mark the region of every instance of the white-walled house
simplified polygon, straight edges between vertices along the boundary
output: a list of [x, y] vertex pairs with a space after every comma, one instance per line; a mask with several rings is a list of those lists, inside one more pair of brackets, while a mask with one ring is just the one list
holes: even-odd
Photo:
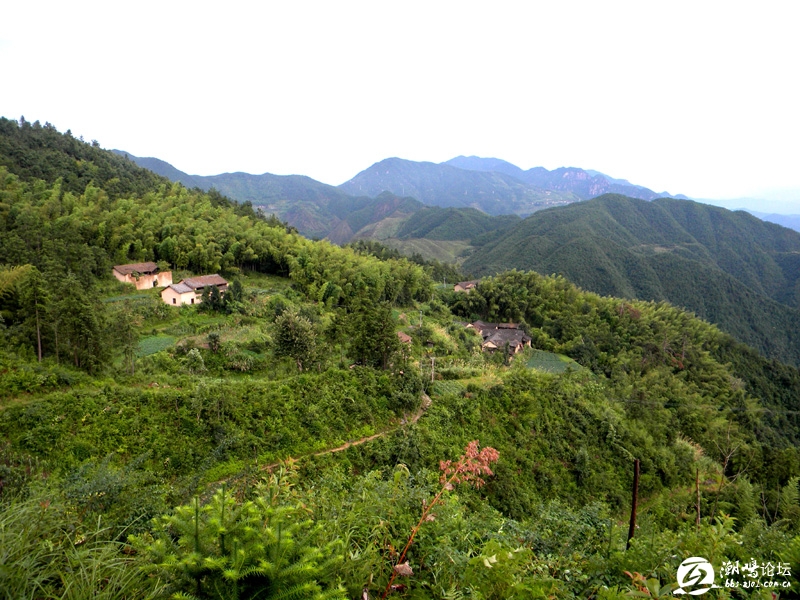
[[182, 282], [178, 282], [180, 283], [168, 285], [161, 293], [162, 300], [166, 303], [172, 305], [194, 304], [200, 302], [200, 300], [193, 289]]
[[201, 303], [201, 295], [205, 287], [212, 286], [216, 286], [222, 294], [227, 290], [228, 282], [218, 274], [214, 274], [183, 279], [180, 283], [168, 285], [161, 293], [162, 300], [167, 304], [179, 306], [185, 304], [189, 305]]

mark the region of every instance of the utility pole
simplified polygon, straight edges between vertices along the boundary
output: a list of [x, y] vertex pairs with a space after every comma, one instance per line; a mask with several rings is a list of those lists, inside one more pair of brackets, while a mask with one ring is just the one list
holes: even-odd
[[696, 530], [699, 532], [701, 516], [701, 500], [699, 484], [699, 468], [696, 468], [696, 479], [695, 483], [696, 499]]
[[640, 469], [640, 463], [639, 459], [635, 459], [634, 464], [634, 475], [632, 495], [632, 502], [630, 522], [627, 542], [626, 545], [626, 550], [629, 549], [631, 541], [635, 534], [637, 510], [638, 498], [638, 489]]

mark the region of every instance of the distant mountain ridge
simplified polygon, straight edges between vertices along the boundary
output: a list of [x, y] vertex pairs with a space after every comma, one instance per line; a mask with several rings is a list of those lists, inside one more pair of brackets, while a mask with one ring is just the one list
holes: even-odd
[[788, 214], [764, 213], [751, 210], [746, 211], [763, 221], [775, 223], [794, 230], [800, 232], [800, 214]]
[[192, 176], [179, 170], [169, 163], [160, 159], [152, 157], [147, 157], [141, 158], [130, 155], [126, 152], [118, 150], [112, 150], [112, 152], [123, 157], [133, 161], [138, 166], [147, 169], [174, 182], [178, 182], [190, 189], [198, 188], [204, 189], [199, 177]]
[[443, 207], [474, 208], [491, 215], [510, 214], [527, 215], [541, 209], [570, 203], [582, 199], [567, 190], [550, 190], [529, 184], [503, 172], [479, 170], [466, 170], [444, 163], [417, 162], [396, 158], [389, 158], [374, 164], [338, 187], [346, 193], [373, 196], [385, 191], [400, 195], [411, 195], [425, 204]]
[[[363, 209], [385, 192], [399, 198], [415, 198], [422, 205], [459, 209], [466, 208], [476, 209], [490, 215], [518, 214], [524, 216], [545, 208], [565, 205], [611, 191], [649, 200], [660, 196], [651, 190], [597, 173], [574, 168], [563, 168], [552, 171], [539, 167], [526, 171], [501, 159], [460, 156], [440, 164], [392, 158], [378, 162], [340, 186], [331, 186], [300, 175], [281, 176], [270, 174], [227, 173], [211, 176], [190, 175], [157, 158], [141, 158], [119, 150], [113, 151], [171, 180], [207, 191], [212, 188], [239, 202], [248, 202], [287, 221], [307, 237], [325, 237], [342, 244], [355, 237], [388, 236], [403, 215], [414, 214], [407, 202], [400, 214], [384, 217], [392, 220], [381, 225], [376, 220], [353, 230], [353, 223], [344, 223], [348, 214]], [[376, 217], [384, 210], [375, 206]]]
[[612, 178], [600, 172], [571, 167], [563, 167], [550, 171], [542, 167], [535, 167], [526, 171], [504, 160], [489, 158], [459, 156], [444, 163], [466, 170], [502, 172], [531, 185], [554, 191], [568, 191], [585, 200], [607, 193], [616, 193], [639, 199], [648, 200], [665, 197], [688, 199], [685, 195], [672, 195], [667, 192], [657, 193], [645, 187], [632, 184], [625, 180]]
[[385, 204], [386, 198], [378, 200], [364, 196], [357, 197], [346, 194], [337, 188], [301, 175], [275, 175], [268, 173], [257, 175], [240, 172], [208, 176], [190, 175], [159, 159], [137, 157], [124, 151], [114, 150], [113, 152], [127, 157], [138, 165], [152, 170], [156, 173], [192, 188], [197, 187], [205, 191], [213, 188], [226, 196], [239, 202], [249, 202], [267, 214], [274, 214], [298, 229], [300, 233], [309, 238], [322, 238], [332, 235], [335, 243], [346, 243], [350, 238], [346, 235], [353, 226], [346, 223], [347, 217], [372, 205], [375, 212], [380, 213], [380, 206]]
[[257, 175], [242, 172], [226, 173], [210, 176], [190, 175], [157, 158], [135, 156], [120, 150], [112, 150], [117, 154], [127, 157], [138, 165], [151, 170], [157, 174], [179, 182], [190, 188], [197, 187], [205, 191], [214, 188], [221, 193], [239, 202], [251, 202], [255, 205], [267, 205], [273, 202], [280, 202], [289, 198], [300, 201], [319, 201], [327, 203], [332, 200], [346, 200], [349, 196], [336, 188], [302, 175], [275, 175], [268, 173]]

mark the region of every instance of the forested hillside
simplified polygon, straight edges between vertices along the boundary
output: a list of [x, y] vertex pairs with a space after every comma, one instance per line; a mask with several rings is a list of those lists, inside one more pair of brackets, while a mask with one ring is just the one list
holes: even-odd
[[[123, 193], [112, 175], [67, 190], [64, 181], [102, 163], [110, 152], [68, 142], [52, 159], [67, 168], [42, 170], [42, 179], [3, 155], [0, 182], [0, 588], [9, 598], [476, 598], [627, 598], [651, 589], [672, 596], [680, 563], [689, 556], [707, 557], [720, 574], [723, 563], [780, 565], [782, 575], [771, 576], [783, 598], [796, 591], [800, 560], [800, 371], [767, 359], [705, 322], [667, 304], [605, 297], [579, 289], [562, 277], [512, 271], [485, 278], [469, 295], [433, 285], [442, 265], [413, 263], [374, 243], [343, 248], [305, 239], [277, 219], [266, 219], [222, 196], [184, 188], [133, 167]], [[111, 264], [149, 260], [173, 270], [173, 279], [217, 272], [231, 282], [224, 294], [210, 289], [197, 305], [167, 306], [156, 289], [138, 290], [111, 277]], [[507, 347], [486, 353], [481, 336], [464, 324], [475, 319], [519, 325], [534, 345], [515, 355]], [[640, 464], [637, 527], [627, 536], [634, 464]], [[772, 591], [728, 588], [717, 597], [771, 597]]]
[[267, 206], [290, 200], [300, 202], [317, 202], [323, 207], [332, 202], [346, 202], [354, 199], [333, 186], [330, 186], [301, 175], [290, 175], [284, 176], [267, 173], [258, 175], [240, 172], [208, 176], [190, 175], [157, 158], [137, 157], [120, 150], [114, 150], [115, 154], [122, 156], [142, 167], [153, 171], [173, 181], [181, 182], [189, 189], [196, 187], [206, 192], [213, 188], [223, 194], [240, 202], [251, 202], [256, 205]]
[[488, 232], [505, 231], [520, 221], [519, 217], [515, 215], [490, 216], [475, 209], [444, 209], [436, 207], [430, 207], [418, 211], [403, 223], [394, 237], [401, 238], [423, 238], [439, 240], [470, 240]]
[[395, 196], [387, 191], [369, 202], [364, 204], [363, 209], [348, 211], [343, 210], [341, 219], [334, 228], [325, 236], [332, 242], [342, 244], [354, 239], [379, 238], [392, 235], [398, 227], [410, 217], [423, 208], [422, 204], [412, 198]]
[[60, 178], [64, 191], [81, 193], [89, 182], [103, 185], [107, 194], [116, 197], [127, 194], [143, 194], [165, 180], [151, 172], [147, 171], [112, 153], [99, 151], [99, 144], [95, 140], [90, 144], [73, 137], [69, 130], [63, 135], [50, 123], [40, 124], [38, 120], [32, 123], [23, 120], [19, 122], [0, 117], [0, 166], [4, 167], [25, 181], [40, 179], [51, 183]]
[[482, 247], [466, 260], [462, 268], [477, 275], [500, 272], [508, 268], [531, 269], [543, 273], [560, 273], [585, 289], [602, 294], [651, 300], [665, 300], [690, 310], [771, 357], [800, 365], [800, 314], [797, 309], [800, 296], [800, 234], [746, 214], [683, 200], [661, 199], [650, 202], [610, 195], [551, 211], [538, 212]]

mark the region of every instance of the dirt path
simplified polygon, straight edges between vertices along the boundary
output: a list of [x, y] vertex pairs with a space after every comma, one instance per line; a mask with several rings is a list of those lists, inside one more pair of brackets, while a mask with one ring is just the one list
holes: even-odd
[[[342, 451], [354, 446], [357, 446], [362, 444], [384, 436], [390, 430], [387, 430], [373, 435], [361, 438], [357, 440], [347, 442], [337, 447], [328, 449], [311, 454], [311, 456], [319, 456], [331, 453], [334, 453]], [[263, 468], [268, 469], [277, 465], [279, 463], [274, 463]]]
[[412, 415], [410, 419], [403, 418], [398, 426], [392, 427], [378, 433], [347, 442], [339, 446], [313, 453], [285, 459], [285, 460], [260, 467], [260, 470], [270, 470], [286, 460], [297, 460], [309, 456], [320, 456], [343, 451], [349, 448], [354, 447], [384, 436], [395, 431], [400, 427], [408, 423], [416, 423], [432, 404], [432, 400], [424, 391], [422, 394], [422, 402], [418, 410]]
[[[258, 471], [269, 471], [280, 466], [281, 463], [289, 461], [297, 461], [310, 456], [316, 457], [343, 451], [349, 448], [363, 444], [387, 435], [395, 431], [408, 423], [417, 423], [422, 416], [432, 404], [432, 399], [423, 391], [421, 405], [417, 410], [409, 419], [403, 418], [397, 426], [391, 427], [372, 435], [346, 442], [339, 446], [312, 453], [306, 454], [295, 457], [288, 457], [280, 461], [258, 467]], [[230, 481], [240, 479], [245, 476], [239, 475], [215, 482], [208, 485], [214, 487]]]

